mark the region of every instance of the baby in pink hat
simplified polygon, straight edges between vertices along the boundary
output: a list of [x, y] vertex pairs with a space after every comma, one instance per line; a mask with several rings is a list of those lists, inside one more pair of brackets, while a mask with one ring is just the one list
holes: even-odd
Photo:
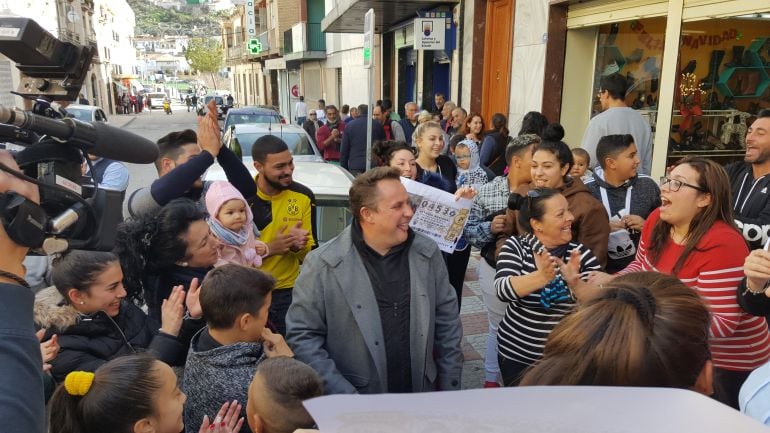
[[210, 216], [208, 222], [212, 232], [221, 242], [220, 258], [215, 267], [230, 263], [259, 268], [262, 264], [262, 258], [268, 255], [268, 248], [266, 244], [258, 239], [259, 234], [253, 222], [253, 215], [250, 208], [241, 193], [227, 181], [216, 181], [209, 187], [205, 197], [206, 206]]

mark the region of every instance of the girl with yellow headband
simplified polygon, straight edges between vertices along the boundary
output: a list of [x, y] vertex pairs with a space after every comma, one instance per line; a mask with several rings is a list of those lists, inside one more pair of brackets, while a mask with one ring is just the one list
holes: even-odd
[[[182, 414], [186, 396], [178, 387], [176, 375], [169, 366], [145, 354], [120, 357], [105, 364], [94, 373], [81, 371], [70, 372], [51, 399], [50, 433], [178, 433], [184, 429]], [[244, 419], [238, 417], [242, 406], [235, 402], [225, 403], [212, 421], [205, 415], [199, 433], [230, 433], [239, 431]]]

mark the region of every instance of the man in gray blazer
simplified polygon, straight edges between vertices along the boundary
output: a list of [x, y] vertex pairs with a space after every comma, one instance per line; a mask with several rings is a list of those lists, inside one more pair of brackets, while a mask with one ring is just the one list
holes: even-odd
[[307, 256], [294, 287], [294, 298], [287, 315], [287, 341], [298, 359], [314, 368], [323, 379], [326, 394], [416, 392], [460, 389], [463, 358], [461, 347], [462, 331], [455, 292], [450, 284], [441, 253], [433, 241], [413, 232], [408, 226], [413, 214], [406, 188], [401, 184], [398, 170], [382, 167], [369, 171], [356, 178], [350, 190], [350, 205], [354, 220], [342, 233]]

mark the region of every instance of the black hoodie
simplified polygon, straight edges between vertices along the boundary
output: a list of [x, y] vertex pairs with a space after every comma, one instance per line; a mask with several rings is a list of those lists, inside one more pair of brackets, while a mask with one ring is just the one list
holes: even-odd
[[739, 230], [752, 250], [762, 248], [770, 234], [770, 175], [766, 175], [754, 180], [751, 163], [737, 162], [725, 167], [731, 183], [733, 202], [734, 217]]

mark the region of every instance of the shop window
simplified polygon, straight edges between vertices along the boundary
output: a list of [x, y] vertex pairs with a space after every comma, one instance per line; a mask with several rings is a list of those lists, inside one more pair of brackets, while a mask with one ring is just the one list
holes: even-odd
[[616, 73], [622, 75], [627, 83], [625, 102], [628, 106], [641, 111], [649, 120], [653, 129], [659, 94], [660, 74], [665, 38], [666, 17], [656, 17], [602, 25], [599, 28], [597, 55], [594, 71], [592, 117], [604, 110], [598, 98], [601, 77]]
[[770, 107], [770, 14], [754, 14], [738, 17], [701, 20], [683, 23], [680, 46], [668, 156], [672, 160], [691, 154], [713, 157], [723, 163], [741, 159], [745, 151], [745, 139], [747, 127], [760, 109]]

